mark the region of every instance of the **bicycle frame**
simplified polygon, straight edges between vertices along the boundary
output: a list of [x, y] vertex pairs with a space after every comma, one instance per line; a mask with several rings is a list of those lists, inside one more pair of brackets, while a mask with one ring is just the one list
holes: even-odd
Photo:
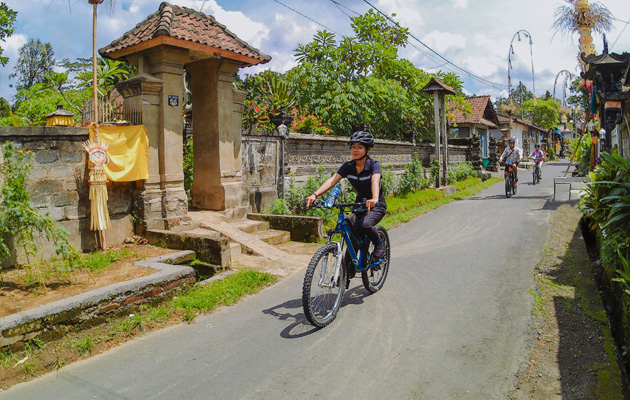
[[[330, 231], [328, 235], [328, 243], [333, 243], [337, 244], [339, 254], [343, 254], [344, 244], [347, 249], [354, 267], [358, 272], [362, 272], [381, 263], [383, 259], [380, 259], [372, 264], [367, 264], [367, 251], [369, 239], [366, 236], [359, 240], [349, 226], [345, 218], [345, 207], [360, 205], [360, 203], [350, 203], [348, 204], [340, 204], [336, 205], [340, 210], [335, 230]], [[342, 257], [338, 257], [338, 265], [335, 277], [337, 279]], [[341, 235], [342, 239], [341, 241], [333, 241], [332, 237], [337, 234]], [[355, 249], [353, 243], [359, 243], [358, 249]]]

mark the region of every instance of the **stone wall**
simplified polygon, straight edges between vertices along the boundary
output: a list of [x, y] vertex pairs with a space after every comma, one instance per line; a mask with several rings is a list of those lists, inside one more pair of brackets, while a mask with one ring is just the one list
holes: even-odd
[[[276, 133], [254, 131], [243, 135], [242, 159], [243, 171], [242, 178], [249, 193], [250, 204], [254, 212], [263, 212], [278, 195], [281, 185], [280, 171], [282, 141]], [[347, 137], [324, 136], [295, 133], [290, 133], [285, 141], [285, 181], [287, 185], [292, 178], [297, 185], [305, 184], [308, 178], [317, 175], [317, 166], [323, 166], [328, 173], [334, 173], [342, 163], [350, 159]], [[432, 143], [414, 143], [377, 139], [375, 147], [370, 153], [371, 157], [379, 160], [384, 167], [388, 167], [392, 172], [401, 174], [415, 152], [426, 167], [434, 159], [435, 147]], [[471, 161], [470, 141], [449, 143], [449, 162], [453, 164]]]
[[[34, 155], [34, 160], [26, 187], [30, 194], [33, 207], [41, 213], [49, 213], [50, 217], [60, 226], [68, 230], [71, 244], [79, 249], [88, 250], [95, 248], [95, 233], [89, 229], [90, 220], [89, 215], [90, 208], [89, 191], [89, 172], [86, 161], [87, 154], [82, 145], [88, 138], [87, 128], [67, 127], [0, 127], [0, 146], [7, 142], [13, 142], [17, 149], [30, 150]], [[121, 243], [125, 238], [133, 233], [133, 223], [130, 215], [136, 188], [135, 182], [108, 182], [108, 206], [113, 228], [105, 232], [108, 245]], [[2, 261], [3, 266], [11, 265], [21, 258], [19, 254], [13, 254], [12, 259]], [[42, 254], [50, 252], [53, 248], [49, 244], [42, 246]]]

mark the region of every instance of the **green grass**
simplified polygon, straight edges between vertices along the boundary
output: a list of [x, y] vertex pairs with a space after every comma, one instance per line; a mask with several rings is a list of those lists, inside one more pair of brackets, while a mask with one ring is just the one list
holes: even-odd
[[131, 250], [127, 248], [122, 248], [118, 250], [112, 250], [105, 252], [94, 252], [83, 256], [83, 260], [88, 269], [93, 272], [102, 270], [106, 268], [115, 262], [121, 259], [126, 258], [133, 257], [137, 254]]
[[468, 178], [453, 185], [458, 191], [454, 194], [445, 198], [443, 191], [432, 189], [426, 189], [417, 191], [409, 194], [403, 197], [392, 197], [387, 199], [388, 210], [386, 215], [383, 219], [380, 224], [387, 229], [390, 229], [401, 224], [409, 221], [418, 216], [448, 203], [468, 197], [503, 180], [498, 178], [492, 178], [482, 182], [480, 178]]
[[184, 318], [188, 320], [192, 319], [198, 313], [202, 313], [207, 312], [219, 306], [231, 305], [238, 301], [241, 297], [258, 292], [263, 287], [271, 283], [275, 282], [276, 278], [269, 274], [260, 273], [255, 271], [242, 271], [237, 274], [230, 276], [224, 279], [216, 281], [204, 286], [198, 286], [173, 300], [173, 308], [184, 312]]

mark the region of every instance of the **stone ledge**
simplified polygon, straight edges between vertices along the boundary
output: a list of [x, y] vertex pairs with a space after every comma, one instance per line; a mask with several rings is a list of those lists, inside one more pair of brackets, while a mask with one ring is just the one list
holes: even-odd
[[267, 221], [272, 229], [284, 231], [289, 231], [291, 236], [291, 241], [307, 241], [323, 237], [323, 220], [321, 217], [281, 215], [265, 214], [249, 213], [247, 216], [248, 219], [260, 221]]
[[68, 298], [55, 301], [30, 310], [24, 311], [0, 318], [0, 348], [11, 345], [24, 340], [29, 340], [53, 329], [60, 324], [74, 324], [89, 320], [103, 314], [120, 308], [131, 307], [143, 302], [152, 297], [163, 295], [184, 284], [191, 284], [195, 282], [195, 272], [191, 267], [173, 264], [191, 259], [196, 252], [190, 251], [182, 251], [136, 262], [136, 266], [157, 269], [156, 273], [124, 282], [116, 283]]

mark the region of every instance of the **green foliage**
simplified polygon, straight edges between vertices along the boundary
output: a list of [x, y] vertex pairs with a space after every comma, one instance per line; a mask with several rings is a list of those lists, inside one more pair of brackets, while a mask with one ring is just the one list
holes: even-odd
[[[237, 86], [247, 92], [248, 109], [244, 112], [243, 127], [250, 128], [257, 124], [264, 129], [264, 121], [254, 111], [257, 107], [264, 114], [274, 114], [282, 105], [287, 112], [290, 108], [296, 118], [296, 125], [292, 129], [306, 133], [334, 133], [338, 135], [348, 135], [362, 125], [368, 125], [375, 137], [410, 140], [414, 136], [431, 139], [433, 135], [433, 97], [420, 90], [433, 77], [440, 78], [460, 93], [462, 84], [457, 75], [441, 73], [430, 75], [417, 68], [410, 61], [398, 58], [398, 48], [407, 44], [408, 31], [397, 25], [392, 25], [382, 16], [371, 10], [365, 14], [352, 18], [352, 26], [356, 36], [343, 38], [339, 43], [331, 32], [319, 31], [310, 43], [300, 45], [294, 52], [299, 65], [282, 76], [269, 71], [253, 76], [249, 76]], [[463, 96], [458, 96], [448, 100], [462, 103]]]
[[37, 261], [36, 256], [39, 246], [35, 243], [39, 236], [53, 242], [56, 248], [56, 253], [68, 258], [74, 257], [76, 252], [68, 242], [68, 232], [62, 228], [56, 227], [48, 215], [41, 215], [32, 208], [29, 195], [25, 187], [29, 174], [33, 156], [30, 151], [16, 150], [11, 142], [3, 144], [2, 151], [3, 158], [0, 167], [0, 182], [2, 182], [0, 202], [0, 257], [7, 258], [12, 255], [8, 244], [12, 242], [23, 249], [28, 261]]
[[[15, 20], [18, 13], [11, 9], [3, 2], [0, 2], [0, 42], [5, 42], [5, 39], [13, 34], [15, 27]], [[0, 65], [4, 66], [8, 63], [8, 58], [2, 56], [3, 50], [0, 46]]]
[[17, 62], [14, 68], [14, 72], [10, 76], [11, 79], [17, 78], [17, 83], [16, 88], [19, 90], [28, 89], [35, 84], [44, 82], [46, 75], [52, 72], [55, 65], [54, 52], [50, 43], [43, 43], [38, 39], [31, 39], [18, 50], [19, 55]]
[[447, 184], [452, 184], [458, 181], [464, 180], [470, 177], [476, 177], [477, 175], [475, 170], [473, 167], [471, 162], [449, 165], [447, 171]]
[[184, 179], [184, 183], [185, 191], [189, 191], [193, 183], [193, 137], [192, 135], [184, 141], [183, 150], [183, 163]]
[[428, 182], [424, 176], [424, 169], [420, 160], [415, 152], [412, 157], [412, 161], [406, 166], [405, 171], [401, 177], [399, 183], [397, 190], [394, 192], [398, 195], [404, 196], [414, 191], [428, 186]]
[[[56, 110], [59, 103], [66, 109], [71, 110], [74, 104], [81, 104], [85, 99], [89, 99], [91, 96], [86, 90], [72, 90], [65, 93], [65, 97], [54, 89], [47, 86], [47, 84], [35, 84], [30, 88], [19, 91], [16, 95], [16, 100], [13, 109], [14, 118], [10, 116], [6, 117], [0, 118], [0, 126], [16, 126], [15, 120], [18, 120], [17, 125], [25, 126], [32, 125], [45, 125], [46, 122], [45, 115]], [[75, 112], [74, 119], [76, 124], [81, 121], [81, 113]]]
[[577, 162], [575, 173], [578, 176], [586, 176], [592, 168], [593, 155], [592, 146], [592, 138], [590, 134], [587, 133], [582, 136], [581, 142], [579, 139], [575, 151], [575, 158], [574, 158]]
[[550, 146], [549, 146], [545, 155], [548, 162], [549, 161], [554, 161], [558, 159], [558, 157], [556, 154], [555, 149], [553, 145], [552, 145]]
[[383, 166], [382, 168], [381, 183], [383, 192], [385, 196], [392, 194], [392, 196], [399, 185], [399, 181], [395, 173], [392, 172], [392, 165], [388, 164], [387, 166]]
[[583, 213], [589, 217], [593, 226], [599, 226], [606, 235], [630, 235], [630, 160], [615, 154], [602, 153], [602, 162], [591, 175], [591, 181], [580, 201], [579, 206]]
[[545, 100], [541, 99], [537, 99], [535, 105], [533, 99], [523, 102], [522, 107], [523, 111], [527, 114], [527, 118], [531, 120], [533, 124], [546, 129], [552, 129], [560, 122], [559, 109], [560, 105], [557, 99], [553, 99]]
[[299, 116], [295, 114], [294, 121], [291, 126], [291, 131], [294, 132], [311, 134], [326, 135], [331, 134], [330, 128], [322, 124], [322, 123], [316, 116], [308, 114], [310, 115], [305, 115]]

